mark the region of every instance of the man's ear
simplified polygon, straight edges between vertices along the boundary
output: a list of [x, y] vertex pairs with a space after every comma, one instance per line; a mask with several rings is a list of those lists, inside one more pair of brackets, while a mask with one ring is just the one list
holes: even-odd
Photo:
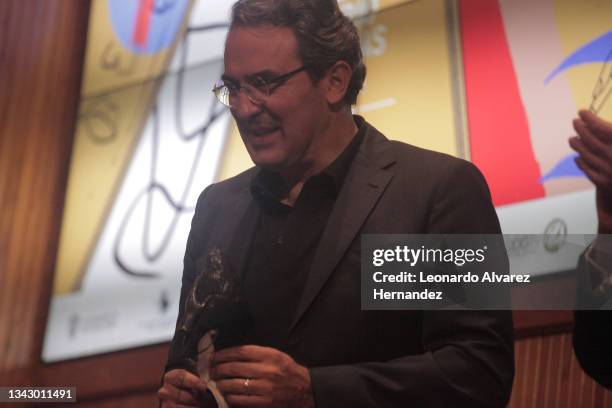
[[346, 93], [353, 73], [349, 64], [344, 61], [337, 61], [328, 71], [326, 76], [327, 81], [326, 94], [327, 100], [330, 105], [336, 105], [341, 104]]

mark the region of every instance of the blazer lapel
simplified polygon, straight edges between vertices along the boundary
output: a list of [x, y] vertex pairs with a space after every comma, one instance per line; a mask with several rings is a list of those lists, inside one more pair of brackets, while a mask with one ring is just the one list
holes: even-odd
[[360, 230], [367, 217], [376, 205], [393, 176], [393, 172], [387, 169], [394, 161], [390, 142], [374, 128], [366, 124], [368, 129], [359, 151], [352, 164], [331, 214], [329, 220], [315, 254], [300, 301], [290, 327], [291, 331], [325, 284], [334, 269]]
[[232, 198], [233, 204], [227, 208], [228, 214], [223, 216], [217, 215], [225, 221], [219, 224], [211, 234], [215, 237], [213, 241], [221, 250], [233, 270], [238, 274], [242, 276], [253, 235], [257, 226], [260, 214], [259, 208], [253, 200], [248, 188], [246, 188]]

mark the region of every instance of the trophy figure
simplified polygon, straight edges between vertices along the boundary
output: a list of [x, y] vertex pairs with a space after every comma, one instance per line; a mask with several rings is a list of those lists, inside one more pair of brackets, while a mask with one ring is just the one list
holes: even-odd
[[203, 379], [208, 382], [208, 387], [220, 408], [224, 408], [228, 406], [225, 400], [209, 377], [209, 355], [216, 350], [242, 344], [250, 323], [250, 317], [245, 299], [241, 293], [241, 286], [239, 277], [225, 261], [219, 248], [213, 248], [207, 256], [200, 258], [196, 265], [199, 273], [185, 300], [183, 316], [176, 330], [175, 339], [171, 360], [175, 366], [179, 366], [199, 375]]

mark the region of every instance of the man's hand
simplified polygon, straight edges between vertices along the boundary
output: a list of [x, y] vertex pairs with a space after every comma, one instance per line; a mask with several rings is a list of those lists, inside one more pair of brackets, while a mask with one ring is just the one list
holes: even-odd
[[580, 118], [574, 120], [573, 125], [579, 136], [570, 138], [569, 144], [580, 156], [575, 160], [578, 166], [596, 186], [597, 208], [599, 223], [599, 233], [606, 234], [612, 234], [612, 123], [604, 121], [591, 112], [582, 109], [579, 113]]
[[214, 353], [211, 358], [211, 379], [215, 380], [218, 387], [230, 406], [251, 407], [271, 407], [314, 408], [314, 403], [309, 372], [307, 368], [298, 364], [288, 355], [276, 349], [250, 345], [224, 349]]
[[207, 388], [204, 382], [197, 376], [183, 369], [176, 369], [167, 372], [164, 376], [162, 387], [158, 391], [158, 397], [162, 402], [162, 407], [166, 408], [181, 407], [201, 407], [204, 402]]

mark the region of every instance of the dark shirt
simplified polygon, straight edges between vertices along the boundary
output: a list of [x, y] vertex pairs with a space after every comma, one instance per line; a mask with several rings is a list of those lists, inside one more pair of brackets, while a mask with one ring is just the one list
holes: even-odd
[[250, 191], [261, 211], [257, 227], [254, 234], [245, 271], [244, 290], [253, 320], [252, 333], [248, 337], [249, 343], [273, 347], [287, 353], [289, 328], [301, 297], [304, 285], [317, 247], [341, 187], [365, 134], [365, 127], [361, 123], [358, 132], [342, 153], [322, 172], [308, 179], [304, 184], [301, 192], [292, 207], [280, 202], [286, 190], [282, 179], [278, 174], [262, 169], [253, 180]]

